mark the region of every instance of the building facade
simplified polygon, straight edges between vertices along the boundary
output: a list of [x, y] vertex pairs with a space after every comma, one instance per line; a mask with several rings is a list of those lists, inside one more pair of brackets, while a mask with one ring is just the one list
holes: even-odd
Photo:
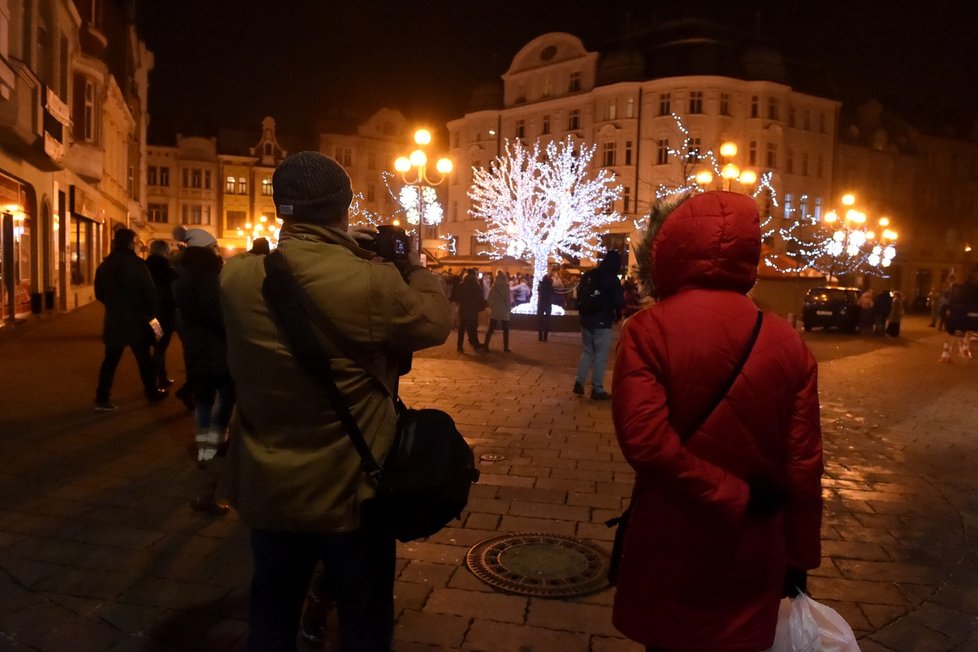
[[606, 246], [628, 251], [636, 219], [648, 214], [660, 190], [684, 187], [689, 176], [709, 164], [696, 156], [709, 151], [718, 152], [721, 143], [731, 141], [738, 145], [738, 154], [729, 160], [761, 177], [768, 172], [776, 197], [765, 191], [757, 196], [761, 208], [775, 224], [799, 214], [817, 214], [830, 200], [838, 101], [809, 89], [820, 90], [819, 78], [801, 89], [788, 84], [789, 68], [777, 53], [767, 49], [740, 45], [715, 25], [690, 21], [668, 25], [627, 48], [604, 54], [588, 51], [575, 35], [550, 33], [532, 40], [517, 53], [497, 90], [483, 86], [474, 94], [472, 111], [448, 124], [456, 172], [450, 181], [446, 228], [459, 234], [459, 254], [477, 254], [488, 248], [476, 235], [482, 224], [469, 216], [472, 169], [485, 166], [502, 152], [506, 140], [532, 142], [570, 139], [576, 144], [597, 148], [591, 165], [611, 170], [623, 189], [616, 209], [624, 218], [603, 235]]
[[0, 260], [3, 282], [0, 289], [3, 323], [10, 323], [23, 315], [51, 310], [67, 310], [93, 301], [93, 271], [107, 250], [113, 228], [137, 223], [143, 214], [141, 169], [145, 140], [148, 74], [154, 59], [135, 31], [131, 2], [124, 0], [92, 0], [80, 3], [67, 0], [0, 0], [0, 194]]

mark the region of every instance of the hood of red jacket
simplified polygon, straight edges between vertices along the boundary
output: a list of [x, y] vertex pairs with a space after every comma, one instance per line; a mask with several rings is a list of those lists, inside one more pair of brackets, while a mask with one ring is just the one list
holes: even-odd
[[661, 300], [683, 289], [704, 288], [731, 290], [746, 294], [756, 282], [761, 246], [759, 219], [757, 207], [753, 198], [738, 193], [715, 191], [696, 195], [685, 201], [667, 215], [655, 234], [649, 249], [649, 268], [656, 295]]

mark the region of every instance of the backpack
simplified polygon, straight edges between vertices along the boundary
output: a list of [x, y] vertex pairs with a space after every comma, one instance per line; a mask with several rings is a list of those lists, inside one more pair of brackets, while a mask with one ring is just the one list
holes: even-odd
[[590, 270], [582, 275], [579, 282], [577, 290], [577, 303], [579, 313], [583, 315], [592, 315], [597, 313], [605, 306], [606, 302], [605, 296], [602, 293], [602, 286], [601, 279], [595, 270]]

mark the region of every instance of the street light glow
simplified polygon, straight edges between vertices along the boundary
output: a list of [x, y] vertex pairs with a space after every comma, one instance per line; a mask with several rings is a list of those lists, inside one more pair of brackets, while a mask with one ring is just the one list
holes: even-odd
[[754, 184], [757, 180], [757, 174], [752, 170], [743, 170], [739, 177], [740, 184], [741, 183], [749, 186]]
[[737, 179], [740, 175], [740, 170], [738, 166], [732, 163], [729, 163], [722, 167], [721, 176], [725, 179], [729, 181]]
[[737, 144], [731, 141], [728, 141], [721, 144], [720, 149], [720, 155], [725, 158], [730, 158], [736, 156], [738, 149]]
[[453, 162], [448, 157], [443, 157], [438, 160], [436, 164], [436, 169], [439, 173], [443, 174], [447, 174], [451, 173], [454, 167]]
[[854, 194], [850, 193], [845, 193], [841, 199], [841, 203], [846, 206], [852, 206], [855, 202], [855, 198]]
[[705, 169], [700, 171], [696, 174], [695, 179], [696, 183], [700, 185], [706, 185], [711, 184], [714, 178], [712, 172]]
[[396, 159], [394, 163], [395, 170], [402, 173], [409, 171], [411, 167], [411, 161], [407, 157], [401, 156]]
[[427, 162], [427, 157], [423, 150], [418, 149], [411, 152], [409, 157], [410, 165], [416, 167], [420, 167], [424, 166]]
[[430, 131], [426, 129], [422, 128], [417, 130], [414, 135], [414, 140], [416, 144], [424, 146], [430, 144], [432, 140], [432, 136]]

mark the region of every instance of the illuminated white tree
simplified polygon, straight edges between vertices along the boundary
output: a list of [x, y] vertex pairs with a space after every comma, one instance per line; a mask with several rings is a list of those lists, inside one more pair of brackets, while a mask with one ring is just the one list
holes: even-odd
[[493, 247], [493, 253], [499, 256], [528, 257], [532, 259], [534, 279], [539, 280], [546, 274], [550, 259], [562, 256], [588, 257], [595, 259], [600, 256], [598, 236], [606, 226], [621, 218], [612, 208], [621, 195], [621, 186], [615, 184], [611, 172], [602, 169], [595, 172], [589, 167], [596, 147], [576, 147], [570, 138], [562, 142], [550, 142], [543, 150], [538, 142], [528, 149], [520, 141], [506, 142], [503, 154], [496, 158], [487, 169], [473, 168], [473, 183], [468, 194], [473, 203], [472, 216], [485, 220], [486, 228], [477, 235]]

